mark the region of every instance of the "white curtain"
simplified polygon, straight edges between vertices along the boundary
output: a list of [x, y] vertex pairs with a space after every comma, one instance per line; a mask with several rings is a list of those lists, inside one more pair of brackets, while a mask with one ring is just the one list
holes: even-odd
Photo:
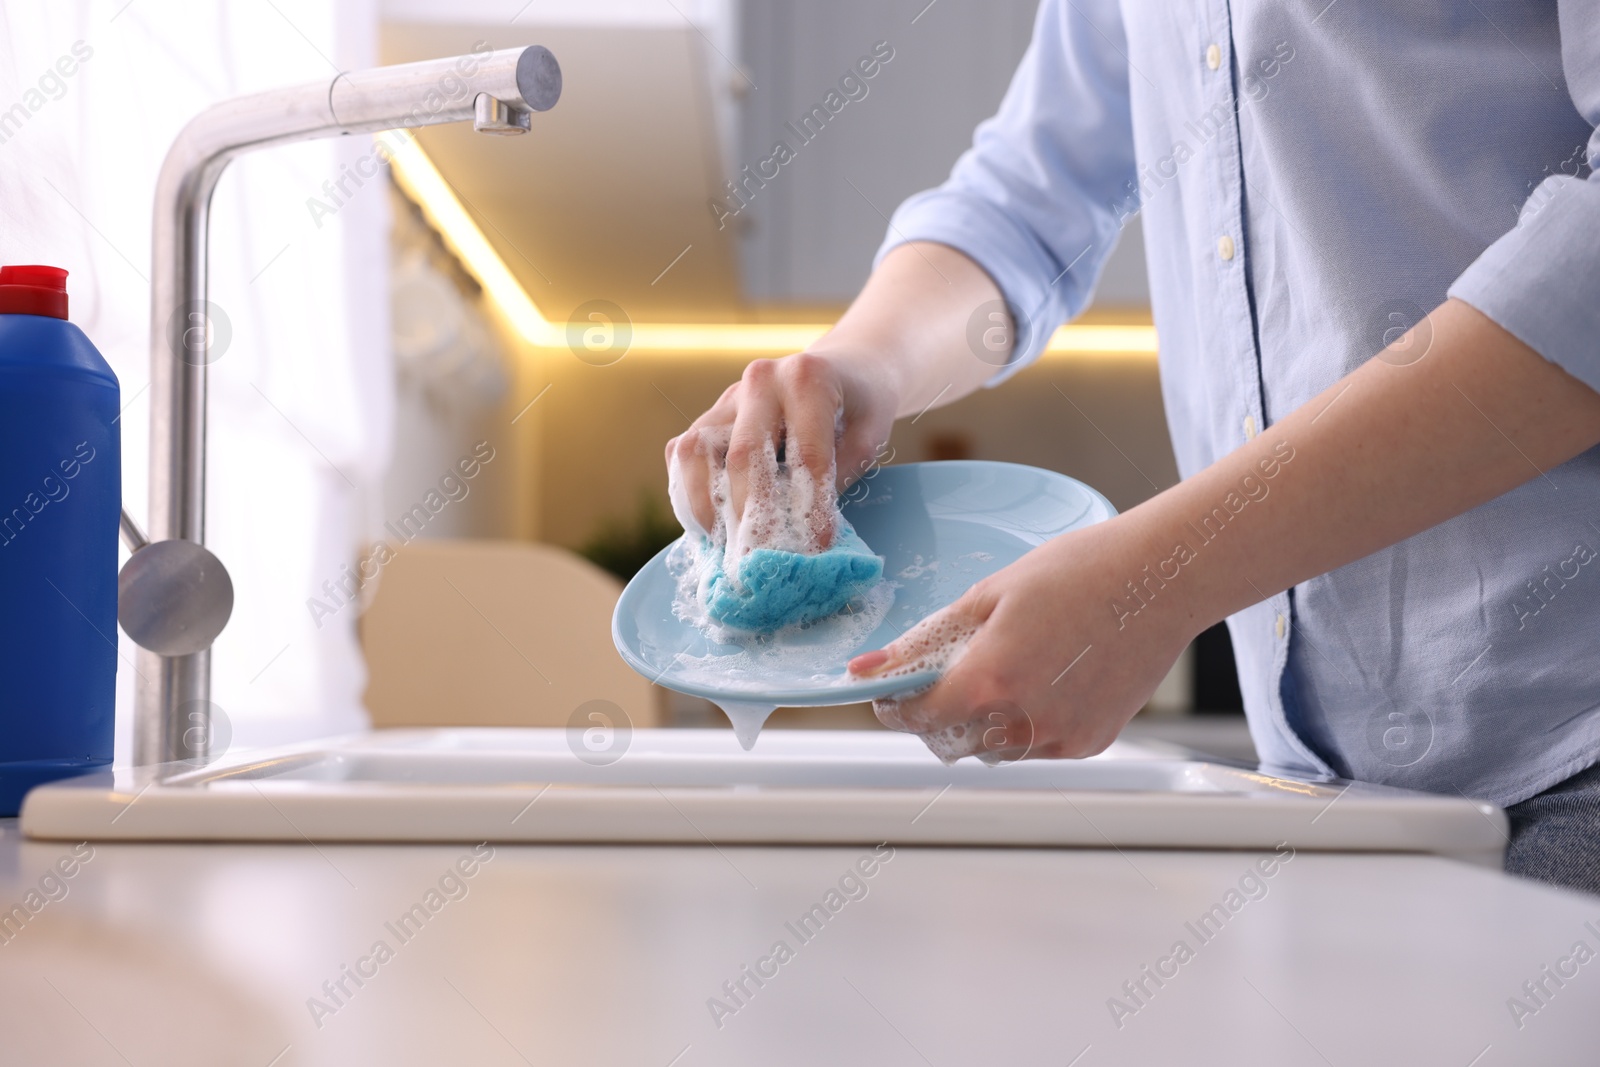
[[[355, 606], [316, 621], [306, 602], [339, 576], [381, 524], [379, 491], [394, 429], [388, 305], [386, 179], [369, 180], [331, 217], [316, 218], [306, 203], [372, 147], [363, 136], [273, 149], [235, 161], [217, 191], [212, 213], [210, 295], [231, 321], [231, 345], [211, 366], [208, 543], [229, 568], [237, 592], [233, 619], [215, 647], [213, 697], [228, 722], [235, 748], [362, 728], [364, 676], [355, 633]], [[123, 385], [124, 500], [142, 524], [147, 506], [150, 215], [156, 174], [167, 147], [186, 120], [215, 101], [376, 63], [377, 0], [274, 0], [273, 4], [183, 0], [113, 0], [71, 3], [0, 0], [0, 263], [45, 263], [68, 268], [72, 316], [111, 362]], [[118, 759], [127, 759], [132, 713], [133, 647], [121, 638]]]

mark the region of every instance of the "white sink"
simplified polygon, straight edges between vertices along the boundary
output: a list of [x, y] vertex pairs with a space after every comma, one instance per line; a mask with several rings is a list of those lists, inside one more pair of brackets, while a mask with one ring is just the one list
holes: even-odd
[[1481, 802], [1339, 781], [1304, 781], [1118, 743], [1101, 756], [1079, 761], [1030, 761], [992, 768], [971, 760], [945, 767], [914, 736], [870, 731], [767, 731], [752, 752], [743, 751], [728, 730], [637, 730], [622, 756], [603, 766], [575, 754], [563, 729], [435, 729], [378, 731], [227, 758], [201, 770], [181, 767], [126, 769], [40, 786], [24, 802], [20, 825], [29, 837], [80, 840], [157, 840], [613, 842], [865, 844], [874, 843], [1265, 850], [1287, 843], [1297, 849], [1433, 852], [1497, 866], [1506, 842], [1504, 813]]

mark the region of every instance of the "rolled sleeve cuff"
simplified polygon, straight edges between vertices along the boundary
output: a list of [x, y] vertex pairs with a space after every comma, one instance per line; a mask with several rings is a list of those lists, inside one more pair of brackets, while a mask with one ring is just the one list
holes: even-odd
[[[1020, 225], [1002, 209], [988, 200], [955, 190], [935, 189], [911, 197], [900, 206], [891, 220], [886, 238], [874, 259], [875, 267], [894, 247], [917, 240], [945, 244], [967, 255], [993, 280], [1005, 300], [1018, 332], [1009, 361], [998, 368], [985, 385], [996, 386], [1035, 360], [1047, 346], [1056, 327], [1087, 301], [1079, 282], [1056, 264], [1053, 257]], [[982, 336], [985, 323], [969, 330], [969, 339]]]
[[1600, 184], [1568, 176], [1554, 176], [1543, 181], [1524, 205], [1516, 227], [1489, 246], [1452, 284], [1447, 295], [1470, 304], [1544, 357], [1600, 392], [1600, 302], [1595, 289], [1600, 280]]

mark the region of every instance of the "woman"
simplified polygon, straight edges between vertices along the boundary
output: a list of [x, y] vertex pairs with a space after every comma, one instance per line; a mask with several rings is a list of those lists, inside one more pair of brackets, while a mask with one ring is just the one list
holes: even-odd
[[1511, 870], [1600, 893], [1600, 324], [1600, 184], [1590, 174], [1600, 113], [1600, 2], [1348, 5], [1323, 1], [1043, 0], [1031, 46], [1002, 105], [944, 184], [901, 205], [869, 283], [835, 328], [803, 354], [752, 363], [715, 406], [668, 446], [708, 527], [707, 484], [725, 461], [736, 508], [763, 441], [781, 434], [789, 457], [843, 487], [869, 467], [895, 419], [999, 382], [1039, 355], [1055, 325], [1081, 310], [1121, 224], [1135, 212], [1144, 219], [1166, 408], [1183, 482], [1112, 521], [1058, 538], [973, 588], [945, 613], [849, 666], [865, 676], [948, 655], [952, 633], [966, 649], [931, 691], [877, 708], [886, 724], [974, 752], [1070, 758], [1100, 752], [1148, 698], [1182, 649], [1205, 627], [1228, 619], [1252, 733], [1264, 762], [1297, 773], [1324, 773], [1494, 801], [1512, 814]]

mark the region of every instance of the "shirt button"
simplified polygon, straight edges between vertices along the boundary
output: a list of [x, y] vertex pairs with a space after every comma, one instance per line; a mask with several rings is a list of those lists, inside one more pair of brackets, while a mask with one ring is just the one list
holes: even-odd
[[1277, 638], [1281, 640], [1284, 637], [1286, 629], [1286, 622], [1285, 617], [1281, 614], [1276, 615], [1275, 629]]
[[1246, 439], [1251, 440], [1256, 436], [1257, 432], [1256, 422], [1253, 415], [1247, 415], [1243, 421], [1243, 428]]
[[1235, 245], [1233, 239], [1228, 235], [1224, 235], [1218, 238], [1217, 245], [1218, 256], [1225, 261], [1231, 261], [1235, 253]]
[[1205, 58], [1207, 65], [1211, 70], [1215, 70], [1219, 69], [1221, 60], [1221, 52], [1218, 44], [1212, 43], [1206, 49], [1205, 54]]

